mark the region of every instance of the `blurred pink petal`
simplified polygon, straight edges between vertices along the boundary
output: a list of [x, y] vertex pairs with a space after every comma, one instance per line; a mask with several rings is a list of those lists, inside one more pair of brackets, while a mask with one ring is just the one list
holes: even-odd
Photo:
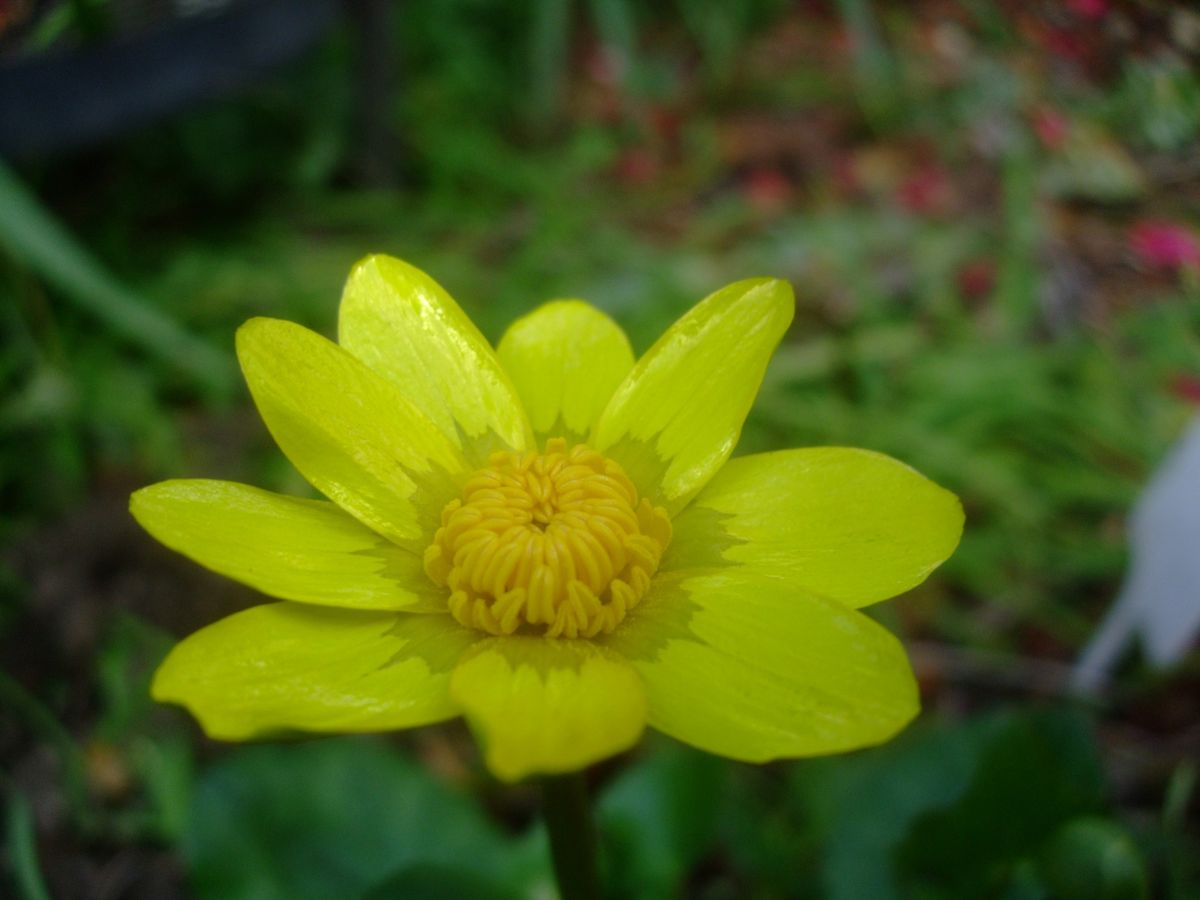
[[1070, 120], [1060, 112], [1050, 107], [1042, 107], [1035, 112], [1033, 118], [1033, 128], [1038, 138], [1045, 147], [1052, 150], [1057, 150], [1063, 145], [1070, 133]]
[[1161, 221], [1144, 221], [1133, 226], [1129, 233], [1129, 244], [1140, 263], [1147, 267], [1175, 271], [1184, 268], [1200, 268], [1200, 239], [1192, 229], [1176, 223]]

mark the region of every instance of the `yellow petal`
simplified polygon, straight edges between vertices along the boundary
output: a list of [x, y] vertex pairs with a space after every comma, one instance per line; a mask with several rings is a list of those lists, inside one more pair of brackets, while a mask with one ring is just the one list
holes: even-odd
[[628, 340], [619, 326], [603, 312], [580, 300], [560, 300], [545, 304], [512, 324], [500, 342], [497, 352], [503, 366], [513, 379], [539, 442], [549, 437], [564, 437], [574, 443], [585, 439], [617, 387], [633, 367], [634, 359]]
[[515, 390], [488, 342], [445, 290], [425, 273], [397, 259], [376, 254], [357, 263], [345, 287], [339, 313], [339, 343], [375, 370], [402, 388], [404, 395], [451, 439], [463, 434], [469, 459], [479, 463], [501, 445], [524, 450], [530, 441], [529, 426]]
[[687, 578], [677, 575], [658, 576], [649, 594], [610, 639], [609, 646], [624, 655], [643, 677], [649, 704], [649, 723], [681, 741], [720, 755], [751, 762], [840, 752], [885, 741], [903, 727], [918, 711], [917, 687], [902, 646], [891, 634], [861, 613], [775, 580], [755, 578], [739, 569]]
[[746, 567], [756, 575], [780, 580], [857, 607], [894, 596], [919, 584], [956, 549], [963, 528], [963, 510], [957, 498], [911, 468], [885, 455], [865, 450], [832, 447], [788, 450], [730, 460], [673, 523], [674, 537], [663, 569], [691, 569], [734, 565]]
[[643, 357], [620, 386], [600, 418], [593, 435], [593, 446], [620, 462], [642, 490], [673, 512], [683, 507], [727, 459], [736, 444], [771, 355], [791, 321], [795, 302], [789, 284], [775, 279], [752, 279], [734, 283], [708, 297], [677, 321]]
[[488, 766], [501, 779], [513, 781], [528, 775], [574, 771], [630, 747], [639, 737], [645, 725], [645, 697], [637, 675], [628, 665], [585, 640], [556, 640], [531, 636], [494, 638], [478, 645], [458, 666], [451, 680], [451, 691], [483, 745]]
[[215, 480], [172, 480], [146, 487], [133, 494], [129, 507], [136, 520], [159, 541], [206, 567], [278, 598], [316, 604], [361, 609], [445, 611], [445, 598], [424, 573], [420, 556], [397, 546], [356, 521], [332, 503], [280, 495], [246, 485]]
[[458, 714], [448, 692], [450, 675], [458, 658], [477, 636], [458, 625], [448, 616], [395, 614], [331, 609], [284, 602], [254, 607], [221, 620], [184, 639], [171, 652], [156, 673], [151, 688], [155, 700], [187, 706], [211, 738], [241, 740], [292, 731], [349, 732], [392, 730], [440, 721]]
[[401, 390], [334, 343], [293, 323], [269, 319], [252, 319], [237, 332], [238, 358], [261, 416], [281, 449], [311, 484], [361, 522], [386, 537], [418, 549], [419, 539], [435, 527], [443, 505], [458, 492], [453, 478], [467, 468], [460, 452], [431, 422], [408, 402]]

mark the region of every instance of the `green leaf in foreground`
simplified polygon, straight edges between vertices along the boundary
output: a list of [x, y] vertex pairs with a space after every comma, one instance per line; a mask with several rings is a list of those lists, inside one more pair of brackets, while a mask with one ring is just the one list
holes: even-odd
[[[232, 750], [207, 769], [198, 782], [182, 846], [195, 895], [208, 900], [325, 900], [332, 897], [373, 899], [458, 897], [503, 898], [544, 897], [552, 887], [546, 834], [540, 823], [518, 836], [507, 835], [486, 819], [473, 797], [440, 782], [397, 749], [377, 739], [337, 738], [299, 743], [249, 746]], [[677, 896], [689, 873], [712, 847], [722, 807], [727, 764], [717, 758], [662, 740], [597, 794], [596, 814], [603, 837], [604, 880], [608, 896]]]
[[1148, 895], [1145, 867], [1136, 847], [1127, 833], [1115, 823], [1096, 817], [1087, 817], [1072, 821], [1062, 828], [1049, 843], [1043, 855], [1042, 868], [1043, 876], [1055, 900], [1144, 900]]
[[251, 746], [231, 752], [206, 771], [198, 785], [183, 849], [196, 896], [218, 900], [316, 900], [355, 898], [416, 865], [458, 868], [484, 883], [502, 885], [506, 860], [505, 839], [482, 816], [472, 799], [433, 779], [417, 765], [380, 741], [341, 738], [292, 744]]
[[604, 844], [604, 880], [610, 896], [677, 896], [688, 873], [712, 846], [716, 834], [727, 764], [718, 758], [671, 742], [663, 742], [660, 749], [628, 769], [603, 793], [598, 809]]
[[824, 848], [822, 879], [830, 900], [870, 897], [879, 900], [909, 896], [940, 898], [996, 895], [1005, 888], [1016, 888], [1048, 841], [1066, 822], [1101, 810], [1104, 785], [1087, 717], [1072, 710], [998, 712], [960, 725], [945, 724], [916, 730], [889, 745], [851, 757], [799, 764], [795, 771], [798, 798]]
[[519, 895], [493, 885], [460, 865], [456, 867], [427, 864], [415, 864], [401, 870], [367, 892], [361, 900], [465, 900], [512, 900]]

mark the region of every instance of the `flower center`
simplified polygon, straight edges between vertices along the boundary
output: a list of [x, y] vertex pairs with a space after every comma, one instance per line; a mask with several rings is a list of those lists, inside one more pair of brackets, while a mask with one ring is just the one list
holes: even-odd
[[510, 634], [525, 626], [551, 637], [589, 637], [611, 632], [643, 597], [672, 533], [667, 512], [639, 495], [620, 465], [582, 444], [568, 449], [564, 439], [550, 439], [543, 454], [498, 452], [466, 482], [462, 498], [451, 501], [442, 512], [442, 524], [424, 555], [425, 570], [436, 583], [449, 589], [448, 609], [460, 623], [495, 635]]

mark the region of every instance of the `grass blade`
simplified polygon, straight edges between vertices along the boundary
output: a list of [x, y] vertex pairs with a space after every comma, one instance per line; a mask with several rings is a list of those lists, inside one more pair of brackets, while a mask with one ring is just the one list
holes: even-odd
[[0, 244], [17, 259], [32, 269], [77, 305], [104, 322], [113, 331], [167, 362], [205, 387], [225, 394], [233, 384], [231, 358], [188, 332], [171, 318], [153, 307], [149, 301], [122, 285], [101, 266], [46, 209], [6, 165], [0, 161]]

